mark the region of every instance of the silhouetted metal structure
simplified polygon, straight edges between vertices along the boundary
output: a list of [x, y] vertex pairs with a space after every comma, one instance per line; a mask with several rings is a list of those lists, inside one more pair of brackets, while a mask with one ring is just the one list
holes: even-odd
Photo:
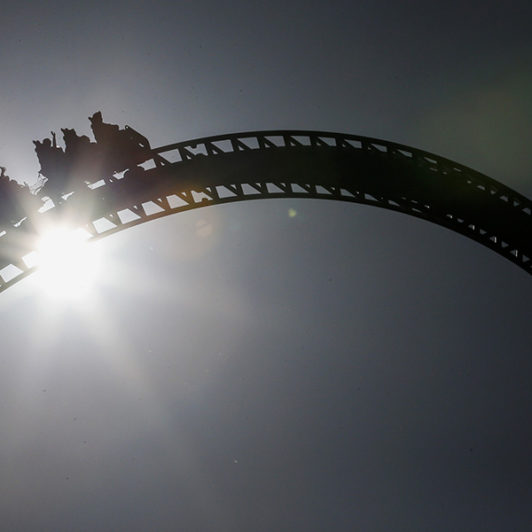
[[278, 198], [301, 198], [330, 199], [377, 206], [415, 216], [448, 228], [478, 242], [532, 273], [532, 201], [489, 177], [443, 157], [392, 142], [341, 133], [306, 131], [258, 131], [201, 138], [151, 149], [145, 168], [135, 167], [120, 175], [111, 176], [82, 191], [78, 190], [62, 203], [42, 213], [32, 212], [24, 224], [8, 229], [0, 239], [0, 292], [33, 271], [25, 257], [35, 246], [35, 227], [48, 219], [69, 219], [74, 224], [87, 230], [95, 240], [144, 222], [175, 213], [206, 206], [255, 199]]

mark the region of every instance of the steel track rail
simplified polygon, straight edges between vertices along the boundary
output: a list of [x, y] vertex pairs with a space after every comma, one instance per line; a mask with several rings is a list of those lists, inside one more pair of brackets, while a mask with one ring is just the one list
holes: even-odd
[[438, 224], [478, 242], [532, 274], [532, 202], [512, 189], [472, 169], [442, 157], [406, 146], [373, 138], [327, 132], [278, 130], [250, 132], [195, 139], [153, 149], [145, 171], [112, 177], [73, 194], [62, 203], [44, 212], [34, 212], [18, 227], [9, 227], [0, 238], [0, 292], [34, 272], [31, 260], [40, 226], [66, 220], [73, 226], [84, 228], [93, 241], [142, 223], [175, 213], [206, 206], [255, 199], [280, 198], [302, 198], [329, 199], [371, 205], [408, 214]]

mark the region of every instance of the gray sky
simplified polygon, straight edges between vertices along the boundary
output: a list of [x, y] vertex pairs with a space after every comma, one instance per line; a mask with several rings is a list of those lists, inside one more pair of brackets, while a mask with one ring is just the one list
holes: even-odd
[[[3, 347], [0, 358], [0, 511], [4, 530], [272, 530], [471, 531], [528, 530], [532, 524], [531, 407], [531, 278], [524, 271], [472, 241], [424, 221], [370, 207], [314, 200], [274, 200], [206, 208], [145, 224], [95, 244], [104, 258], [104, 271], [89, 302], [51, 302], [31, 277], [0, 295]], [[102, 109], [105, 120], [130, 125], [148, 136], [155, 146], [203, 135], [269, 128], [321, 129], [374, 136], [426, 149], [475, 168], [532, 198], [531, 16], [530, 3], [386, 2], [233, 2], [230, 7], [213, 2], [113, 2], [80, 6], [67, 2], [6, 2], [3, 9], [0, 42], [0, 163], [16, 178], [34, 183], [39, 168], [31, 142], [65, 126], [89, 133], [88, 115]]]

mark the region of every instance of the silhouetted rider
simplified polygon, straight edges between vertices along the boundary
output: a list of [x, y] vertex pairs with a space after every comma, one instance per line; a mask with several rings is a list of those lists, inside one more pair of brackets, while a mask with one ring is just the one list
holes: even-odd
[[40, 191], [41, 195], [46, 195], [52, 198], [55, 202], [60, 199], [61, 195], [69, 192], [67, 184], [69, 177], [69, 170], [66, 157], [63, 149], [57, 146], [55, 133], [52, 132], [53, 143], [48, 137], [41, 141], [34, 141], [35, 149], [41, 167], [39, 173], [47, 179]]
[[91, 128], [93, 132], [96, 142], [110, 146], [117, 142], [120, 134], [120, 130], [118, 125], [105, 123], [103, 120], [101, 110], [93, 114], [89, 119], [91, 123]]
[[27, 184], [22, 185], [8, 176], [5, 167], [0, 167], [0, 225], [15, 224], [19, 222], [29, 214], [32, 210], [36, 210], [40, 205], [40, 201], [36, 196], [32, 194]]
[[89, 118], [94, 136], [99, 147], [100, 153], [104, 161], [104, 165], [109, 173], [120, 172], [143, 162], [150, 158], [150, 146], [148, 140], [137, 132], [128, 126], [124, 129], [120, 129], [118, 125], [103, 122], [102, 114], [99, 110]]
[[63, 134], [63, 138], [65, 145], [65, 154], [70, 157], [75, 157], [81, 152], [85, 150], [89, 147], [91, 143], [89, 138], [85, 135], [81, 136], [77, 135], [75, 129], [61, 128]]
[[97, 181], [101, 178], [101, 170], [99, 162], [100, 156], [98, 152], [96, 143], [92, 143], [86, 135], [79, 136], [74, 129], [62, 128], [63, 138], [65, 145], [65, 164], [73, 184], [85, 183], [89, 183]]
[[53, 139], [53, 145], [51, 139], [46, 138], [42, 141], [33, 141], [39, 162], [41, 166], [40, 174], [48, 178], [64, 174], [66, 170], [65, 165], [65, 161], [63, 149], [57, 146], [55, 134], [52, 131]]

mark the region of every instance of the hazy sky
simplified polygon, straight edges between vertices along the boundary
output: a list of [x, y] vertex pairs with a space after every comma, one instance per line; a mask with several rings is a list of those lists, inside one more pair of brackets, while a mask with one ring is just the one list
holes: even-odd
[[[315, 200], [273, 200], [205, 208], [151, 222], [94, 244], [103, 257], [103, 272], [90, 297], [74, 303], [51, 300], [31, 277], [0, 295], [2, 346], [0, 362], [0, 508], [3, 530], [78, 530], [295, 531], [341, 530], [524, 531], [532, 527], [532, 435], [531, 278], [527, 273], [477, 243], [427, 222], [371, 207]], [[148, 136], [154, 146], [211, 134], [271, 128], [321, 129], [373, 136], [426, 149], [475, 168], [532, 198], [532, 35], [530, 2], [232, 2], [230, 7], [214, 2], [110, 2], [103, 4], [4, 2], [0, 40], [0, 164], [21, 181], [36, 182], [38, 165], [31, 142], [65, 126], [89, 133], [88, 115], [102, 109], [105, 120], [130, 125]]]

